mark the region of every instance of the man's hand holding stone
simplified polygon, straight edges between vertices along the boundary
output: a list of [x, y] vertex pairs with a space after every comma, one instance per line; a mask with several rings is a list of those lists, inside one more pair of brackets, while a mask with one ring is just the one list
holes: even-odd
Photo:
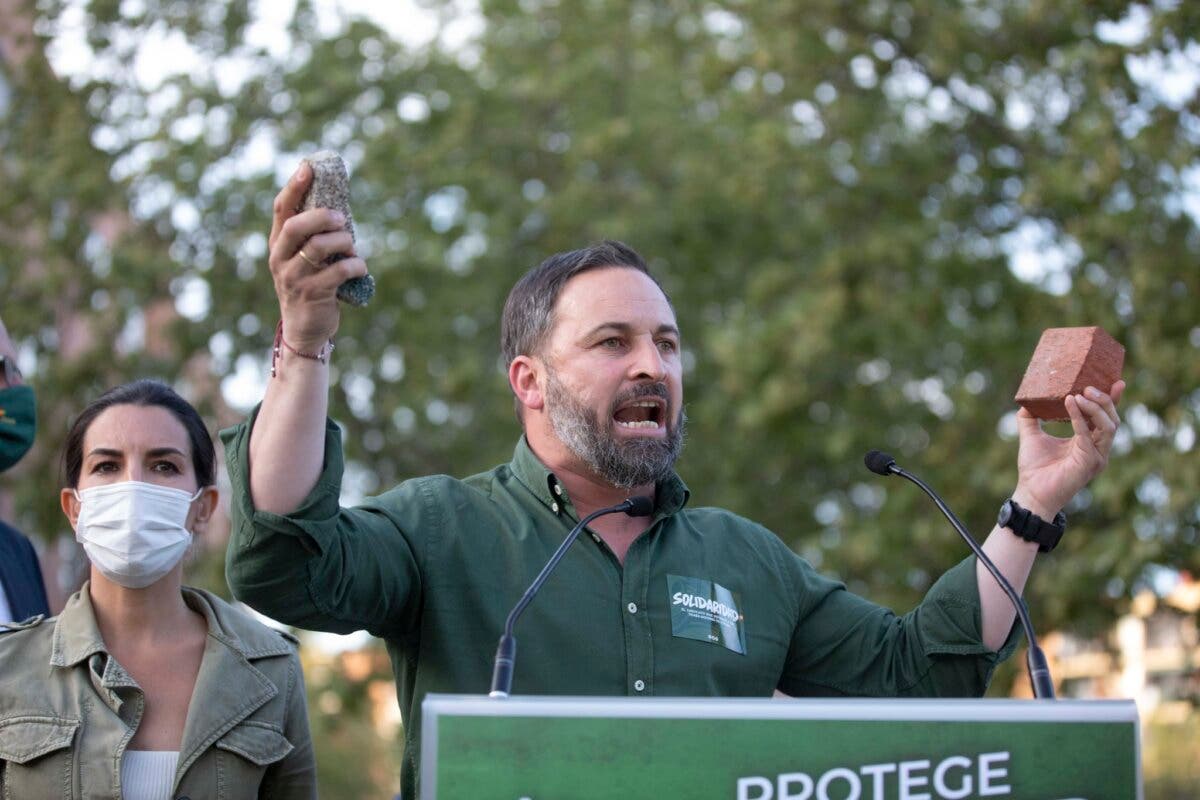
[[[272, 228], [269, 239], [269, 264], [280, 305], [284, 339], [291, 347], [303, 352], [318, 352], [338, 329], [340, 311], [336, 295], [338, 287], [347, 279], [367, 274], [367, 265], [355, 253], [353, 238], [344, 228], [345, 221], [339, 213], [326, 209], [315, 209], [303, 212], [297, 212], [312, 179], [312, 169], [303, 163], [274, 200]], [[336, 254], [351, 254], [347, 257], [327, 265], [326, 258]]]

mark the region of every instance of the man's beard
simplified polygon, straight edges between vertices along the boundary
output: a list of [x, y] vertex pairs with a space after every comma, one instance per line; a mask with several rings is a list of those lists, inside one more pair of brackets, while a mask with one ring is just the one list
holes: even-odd
[[[666, 420], [667, 435], [665, 439], [640, 437], [621, 442], [614, 434], [611, 412], [606, 425], [602, 425], [594, 411], [583, 404], [559, 381], [553, 369], [547, 372], [546, 405], [553, 428], [560, 441], [598, 476], [615, 488], [626, 489], [659, 482], [672, 474], [674, 464], [683, 448], [686, 418], [682, 408], [673, 424]], [[618, 396], [611, 407], [613, 411], [626, 402], [641, 397], [660, 397], [667, 401], [663, 414], [669, 410], [669, 393], [663, 383], [638, 386]]]

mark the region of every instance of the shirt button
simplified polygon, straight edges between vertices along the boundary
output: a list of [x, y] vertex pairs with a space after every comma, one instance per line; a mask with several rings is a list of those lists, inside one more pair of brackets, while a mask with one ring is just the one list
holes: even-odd
[[554, 513], [558, 513], [559, 509], [559, 505], [555, 502], [552, 502], [551, 507], [551, 509]]
[[645, 682], [639, 679], [634, 682], [635, 691], [640, 692], [645, 689]]
[[600, 543], [600, 538], [597, 534], [593, 533], [594, 534], [591, 534], [593, 539], [596, 543]]
[[561, 496], [562, 494], [562, 489], [560, 485], [556, 484], [553, 486], [554, 492], [557, 496]]
[[638, 609], [636, 603], [630, 602], [627, 606], [628, 611], [632, 614], [636, 614]]

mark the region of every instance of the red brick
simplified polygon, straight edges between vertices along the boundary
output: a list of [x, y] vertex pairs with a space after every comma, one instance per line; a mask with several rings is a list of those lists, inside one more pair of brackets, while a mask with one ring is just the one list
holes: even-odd
[[1064, 401], [1067, 395], [1080, 393], [1089, 385], [1106, 392], [1121, 377], [1125, 349], [1099, 326], [1067, 328], [1050, 328], [1043, 332], [1014, 400], [1036, 417], [1048, 420], [1064, 420], [1069, 418]]

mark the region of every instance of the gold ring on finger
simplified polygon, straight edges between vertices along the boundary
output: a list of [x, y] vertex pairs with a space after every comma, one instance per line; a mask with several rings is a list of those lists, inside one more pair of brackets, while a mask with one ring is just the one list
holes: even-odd
[[315, 268], [319, 268], [319, 264], [306, 254], [302, 247], [298, 252], [299, 256], [313, 267]]

